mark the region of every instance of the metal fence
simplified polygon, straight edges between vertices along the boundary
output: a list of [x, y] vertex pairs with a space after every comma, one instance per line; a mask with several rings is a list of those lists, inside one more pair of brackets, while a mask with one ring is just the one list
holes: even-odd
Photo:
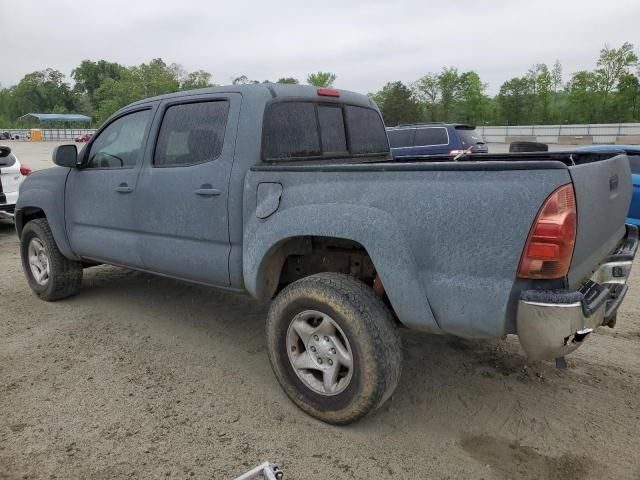
[[598, 124], [576, 125], [542, 125], [520, 126], [479, 126], [480, 133], [488, 143], [509, 143], [517, 139], [529, 140], [547, 143], [563, 143], [572, 139], [581, 143], [608, 144], [640, 143], [640, 123], [630, 123], [626, 124]]
[[[72, 141], [77, 137], [86, 133], [94, 133], [96, 129], [79, 128], [59, 129], [52, 129], [40, 128], [39, 130], [42, 136], [42, 141]], [[11, 139], [22, 141], [30, 141], [31, 137], [31, 129], [6, 129], [0, 128], [0, 135], [6, 132], [10, 135]]]

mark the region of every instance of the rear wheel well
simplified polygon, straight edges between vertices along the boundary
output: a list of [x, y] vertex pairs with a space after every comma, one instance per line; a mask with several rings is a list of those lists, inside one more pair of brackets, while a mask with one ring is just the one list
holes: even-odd
[[372, 259], [364, 246], [358, 242], [353, 240], [340, 238], [319, 236], [302, 236], [289, 238], [281, 242], [272, 249], [262, 268], [262, 289], [260, 297], [264, 299], [271, 299], [286, 286], [302, 278], [319, 273], [330, 272], [346, 274], [361, 281], [373, 289], [376, 294], [387, 301], [383, 286], [378, 275]]
[[46, 218], [45, 212], [41, 209], [37, 207], [27, 207], [19, 210], [16, 214], [16, 224], [18, 235], [21, 236], [24, 226], [29, 222], [36, 219], [42, 218]]

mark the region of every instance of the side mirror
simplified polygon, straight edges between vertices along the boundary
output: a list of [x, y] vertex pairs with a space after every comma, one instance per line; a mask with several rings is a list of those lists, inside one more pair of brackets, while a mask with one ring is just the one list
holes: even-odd
[[75, 168], [77, 165], [78, 154], [76, 145], [59, 145], [54, 149], [52, 157], [54, 164], [63, 167]]

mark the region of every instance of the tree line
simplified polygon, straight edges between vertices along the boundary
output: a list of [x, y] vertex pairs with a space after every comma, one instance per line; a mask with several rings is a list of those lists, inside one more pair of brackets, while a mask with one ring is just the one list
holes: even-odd
[[[505, 81], [495, 96], [487, 95], [488, 86], [474, 70], [462, 71], [452, 65], [437, 72], [430, 72], [413, 82], [390, 81], [377, 92], [369, 94], [379, 106], [388, 125], [436, 121], [469, 123], [480, 125], [513, 125], [581, 123], [619, 123], [640, 121], [640, 65], [632, 43], [626, 42], [617, 48], [606, 45], [602, 48], [593, 69], [573, 72], [565, 82], [560, 60], [551, 65], [535, 64], [524, 74]], [[215, 85], [211, 73], [201, 70], [189, 72], [177, 63], [167, 64], [159, 58], [146, 63], [128, 67], [114, 62], [85, 60], [71, 72], [72, 86], [61, 71], [50, 68], [25, 75], [17, 85], [0, 89], [0, 127], [19, 127], [18, 118], [27, 113], [81, 113], [92, 117], [94, 125], [98, 125], [118, 109], [136, 100], [167, 93]], [[333, 86], [337, 77], [333, 72], [318, 72], [307, 75], [306, 83], [321, 87]], [[299, 84], [299, 80], [293, 77], [283, 77], [276, 80], [255, 80], [241, 75], [231, 81], [235, 84], [262, 83], [278, 83]]]

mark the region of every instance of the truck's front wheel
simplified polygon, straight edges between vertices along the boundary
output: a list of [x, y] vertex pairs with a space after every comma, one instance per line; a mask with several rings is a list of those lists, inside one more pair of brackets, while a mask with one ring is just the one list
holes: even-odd
[[296, 405], [309, 414], [327, 423], [346, 424], [355, 421], [381, 405], [395, 390], [401, 371], [401, 346], [397, 328], [388, 309], [365, 284], [349, 276], [335, 273], [322, 273], [301, 279], [285, 288], [272, 303], [267, 320], [267, 337], [270, 361], [281, 386]]
[[57, 246], [47, 220], [43, 219], [36, 219], [26, 224], [22, 232], [20, 248], [23, 268], [29, 284], [33, 292], [40, 298], [47, 301], [55, 301], [75, 294], [80, 288], [83, 274], [82, 263], [70, 260], [63, 256]]

